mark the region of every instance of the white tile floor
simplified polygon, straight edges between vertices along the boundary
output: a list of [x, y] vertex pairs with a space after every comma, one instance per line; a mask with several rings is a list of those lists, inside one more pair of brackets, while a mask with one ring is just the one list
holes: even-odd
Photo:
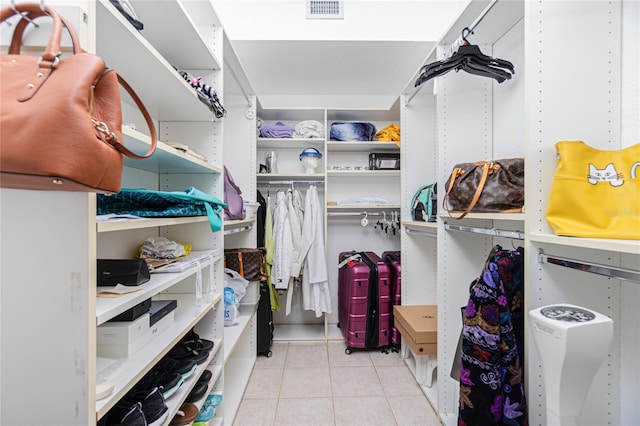
[[362, 425], [407, 426], [411, 425], [432, 426], [441, 425], [436, 414], [398, 353], [385, 354], [378, 351], [355, 351], [350, 355], [344, 354], [345, 344], [341, 341], [330, 341], [329, 343], [315, 342], [284, 343], [274, 341], [271, 359], [259, 355], [234, 422], [234, 426], [288, 425], [303, 426], [317, 425], [354, 426]]

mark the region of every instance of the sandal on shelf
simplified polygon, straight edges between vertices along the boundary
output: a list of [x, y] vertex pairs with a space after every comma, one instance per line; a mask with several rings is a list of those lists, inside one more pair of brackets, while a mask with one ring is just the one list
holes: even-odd
[[170, 423], [171, 426], [187, 425], [193, 422], [199, 415], [199, 411], [198, 407], [194, 404], [189, 402], [184, 402]]
[[170, 356], [174, 358], [182, 358], [197, 354], [202, 351], [211, 351], [214, 345], [213, 341], [205, 339], [201, 339], [198, 334], [192, 330], [183, 337], [183, 338], [169, 353]]

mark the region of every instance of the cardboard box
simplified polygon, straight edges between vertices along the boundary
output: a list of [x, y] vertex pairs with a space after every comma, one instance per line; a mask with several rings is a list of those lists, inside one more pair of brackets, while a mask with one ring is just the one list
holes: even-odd
[[433, 305], [416, 305], [412, 306], [406, 305], [394, 305], [394, 324], [405, 340], [410, 346], [415, 354], [420, 355], [433, 355], [437, 354], [437, 306]]

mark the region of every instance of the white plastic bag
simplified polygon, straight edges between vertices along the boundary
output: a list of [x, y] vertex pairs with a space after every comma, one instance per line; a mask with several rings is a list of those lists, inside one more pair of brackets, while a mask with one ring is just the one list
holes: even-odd
[[239, 306], [241, 299], [245, 296], [249, 281], [242, 277], [238, 272], [228, 268], [224, 268], [224, 287], [232, 288], [235, 293], [235, 302], [236, 306]]

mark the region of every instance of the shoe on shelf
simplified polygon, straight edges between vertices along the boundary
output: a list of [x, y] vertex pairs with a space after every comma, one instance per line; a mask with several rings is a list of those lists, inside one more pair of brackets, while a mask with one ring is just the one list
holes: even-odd
[[185, 400], [187, 402], [196, 402], [200, 400], [208, 390], [209, 383], [212, 377], [213, 373], [209, 370], [204, 370], [189, 394]]
[[136, 403], [131, 405], [128, 410], [116, 409], [115, 407], [106, 414], [97, 424], [101, 426], [149, 426], [142, 410], [142, 403]]
[[183, 358], [180, 358], [179, 361], [190, 361], [194, 363], [196, 365], [200, 365], [205, 362], [208, 358], [210, 354], [210, 352], [205, 350], [200, 350], [197, 354], [188, 356]]
[[146, 421], [149, 426], [163, 425], [169, 413], [168, 407], [160, 388], [155, 388], [150, 391], [134, 391], [128, 394], [117, 403], [115, 407], [126, 407], [140, 403]]
[[192, 423], [199, 415], [199, 411], [198, 407], [194, 404], [189, 402], [184, 402], [170, 423], [170, 426], [175, 426], [188, 425]]
[[184, 379], [181, 374], [175, 373], [167, 372], [154, 368], [148, 373], [134, 386], [134, 390], [139, 391], [150, 391], [154, 388], [157, 387], [161, 388], [164, 398], [167, 399], [177, 391], [183, 383]]
[[177, 345], [172, 348], [169, 354], [172, 358], [179, 359], [193, 355], [197, 355], [200, 351], [211, 351], [214, 345], [213, 341], [205, 339], [201, 339], [193, 329], [185, 335]]
[[181, 375], [184, 379], [188, 378], [196, 369], [197, 365], [194, 358], [189, 358], [175, 359], [169, 356], [164, 356], [153, 369], [167, 373], [177, 373]]

